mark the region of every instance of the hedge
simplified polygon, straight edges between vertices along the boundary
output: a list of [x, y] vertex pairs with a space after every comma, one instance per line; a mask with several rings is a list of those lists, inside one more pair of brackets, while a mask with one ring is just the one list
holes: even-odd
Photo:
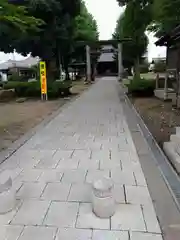
[[[15, 89], [15, 92], [18, 97], [39, 97], [41, 96], [41, 92], [40, 83], [39, 81], [35, 82], [7, 82], [4, 86], [3, 88], [6, 89]], [[70, 81], [66, 81], [62, 82], [50, 82], [47, 84], [48, 96], [50, 98], [57, 98], [63, 96], [68, 96], [70, 93], [70, 89], [72, 86]]]
[[155, 85], [155, 80], [138, 79], [135, 79], [131, 81], [131, 83], [127, 86], [128, 88], [128, 93], [134, 96], [145, 97], [153, 96], [154, 95]]

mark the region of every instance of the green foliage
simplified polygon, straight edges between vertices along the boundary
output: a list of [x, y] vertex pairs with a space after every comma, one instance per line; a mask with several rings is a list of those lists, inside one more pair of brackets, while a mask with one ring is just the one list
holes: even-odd
[[133, 79], [129, 85], [127, 86], [128, 88], [128, 93], [134, 96], [143, 97], [147, 97], [152, 96], [154, 95], [155, 85], [155, 80], [138, 79]]
[[17, 82], [28, 81], [28, 77], [24, 76], [19, 76], [19, 74], [13, 74], [9, 76], [8, 79], [9, 82], [15, 82], [13, 81]]
[[141, 7], [138, 3], [133, 1], [129, 1], [124, 12], [120, 17], [117, 22], [117, 24], [113, 38], [116, 39], [130, 38], [131, 40], [123, 43], [123, 59], [124, 67], [126, 68], [130, 68], [134, 65], [138, 69], [138, 64], [142, 55], [145, 53], [147, 48], [148, 42], [147, 36], [145, 34], [146, 27], [149, 20], [145, 19], [147, 18], [146, 10], [141, 8]]
[[154, 0], [153, 7], [153, 19], [152, 23], [149, 28], [150, 30], [155, 32], [157, 37], [160, 37], [170, 31], [180, 23], [180, 0]]
[[43, 24], [43, 21], [34, 17], [35, 16], [29, 16], [26, 8], [22, 6], [18, 6], [14, 5], [14, 1], [1, 0], [0, 3], [0, 50], [7, 52], [13, 51], [14, 49], [13, 44], [21, 35], [25, 34], [29, 31], [39, 31], [39, 27]]
[[154, 68], [154, 72], [157, 73], [164, 73], [166, 70], [166, 62], [160, 61], [156, 62], [155, 61]]
[[30, 51], [32, 56], [39, 56], [42, 60], [46, 61], [47, 67], [47, 74], [50, 79], [56, 78], [55, 75], [58, 75], [57, 70], [59, 68], [61, 60], [68, 79], [68, 66], [72, 59], [84, 59], [84, 55], [85, 51], [84, 47], [77, 47], [75, 43], [77, 41], [81, 41], [94, 40], [98, 38], [97, 24], [92, 15], [88, 11], [83, 1], [79, 0], [32, 0], [26, 1], [14, 0], [13, 2], [17, 8], [26, 9], [27, 15], [40, 20], [44, 23], [37, 29], [30, 29], [17, 37], [17, 34], [13, 35], [15, 31], [9, 31], [9, 28], [5, 28], [1, 31], [5, 34], [2, 36], [3, 44], [3, 51], [8, 52], [16, 49], [16, 51], [26, 56]]
[[148, 73], [149, 71], [149, 64], [147, 63], [142, 63], [144, 64], [140, 64], [139, 69], [140, 69], [140, 73]]
[[93, 16], [88, 11], [84, 2], [82, 1], [80, 10], [80, 14], [75, 18], [75, 22], [74, 39], [74, 46], [73, 51], [72, 58], [76, 59], [76, 61], [81, 62], [85, 62], [86, 58], [86, 53], [84, 43], [83, 45], [79, 43], [79, 45], [76, 43], [83, 41], [92, 42], [98, 40], [99, 36], [98, 30], [97, 23]]
[[92, 15], [92, 14], [89, 13], [86, 7], [84, 2], [82, 2], [80, 12], [80, 14], [76, 17], [75, 21], [75, 25], [74, 38], [76, 41], [93, 41], [98, 39], [98, 29], [96, 21]]
[[[39, 81], [35, 82], [8, 82], [4, 85], [4, 89], [15, 89], [15, 92], [18, 97], [39, 97], [41, 96], [41, 92], [40, 83]], [[67, 82], [49, 82], [48, 85], [48, 97], [51, 98], [57, 98], [63, 96], [67, 96], [70, 94], [71, 82], [65, 81]]]

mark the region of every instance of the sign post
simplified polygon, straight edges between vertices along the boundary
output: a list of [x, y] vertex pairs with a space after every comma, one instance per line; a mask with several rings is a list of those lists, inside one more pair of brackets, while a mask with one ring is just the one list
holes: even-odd
[[40, 74], [41, 90], [41, 98], [42, 100], [46, 100], [46, 101], [48, 100], [47, 91], [47, 85], [46, 70], [46, 63], [42, 61], [40, 63]]

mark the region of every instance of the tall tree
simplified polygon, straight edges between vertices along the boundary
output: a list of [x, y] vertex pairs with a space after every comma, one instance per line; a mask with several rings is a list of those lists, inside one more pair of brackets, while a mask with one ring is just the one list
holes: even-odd
[[81, 9], [80, 14], [76, 17], [75, 21], [74, 40], [75, 45], [74, 49], [74, 53], [73, 55], [77, 60], [81, 61], [85, 61], [85, 45], [83, 44], [79, 44], [77, 43], [83, 41], [92, 42], [98, 40], [99, 36], [97, 24], [96, 20], [94, 18], [91, 13], [89, 13], [84, 2], [82, 1], [81, 5]]
[[134, 66], [136, 78], [140, 78], [139, 67], [139, 63], [140, 59], [142, 56], [146, 51], [148, 42], [147, 37], [145, 34], [146, 24], [146, 20], [143, 20], [147, 18], [146, 17], [144, 10], [140, 4], [136, 1], [129, 1], [127, 5], [123, 15], [118, 20], [116, 29], [114, 34], [114, 38], [116, 39], [120, 38], [129, 38], [130, 40], [131, 41], [124, 42], [123, 45], [123, 57], [124, 63], [126, 63], [129, 67]]
[[170, 0], [172, 1], [166, 0], [154, 0], [152, 11], [153, 15], [153, 20], [149, 28], [151, 30], [155, 32], [157, 37], [159, 37], [169, 32], [170, 31], [175, 27], [180, 24], [180, 0]]
[[22, 6], [17, 6], [11, 3], [11, 1], [3, 0], [1, 0], [0, 3], [0, 50], [2, 51], [9, 52], [14, 50], [13, 47], [13, 42], [23, 34], [28, 32], [30, 30], [34, 30], [38, 31], [38, 27], [43, 24], [43, 21], [32, 16], [28, 16], [28, 13], [26, 8]]
[[66, 67], [67, 65], [69, 52], [71, 51], [71, 45], [74, 28], [74, 21], [75, 17], [79, 14], [80, 10], [80, 0], [35, 0], [37, 1], [32, 0], [26, 1], [14, 0], [14, 4], [18, 5], [22, 5], [26, 7], [28, 15], [40, 19], [44, 22], [39, 31], [33, 30], [33, 29], [27, 32], [20, 36], [20, 38], [13, 42], [13, 47], [20, 53], [25, 55], [31, 52], [32, 56], [38, 56], [42, 59], [46, 61], [47, 65], [47, 69], [49, 78], [54, 78], [54, 70], [57, 64], [59, 55], [58, 52], [61, 52]]

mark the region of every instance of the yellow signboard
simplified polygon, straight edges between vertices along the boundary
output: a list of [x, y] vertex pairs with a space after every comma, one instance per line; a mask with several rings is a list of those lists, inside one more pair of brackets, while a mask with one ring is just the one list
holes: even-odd
[[46, 70], [46, 63], [42, 61], [40, 63], [40, 75], [41, 89], [41, 94], [43, 95], [47, 95], [47, 85]]

